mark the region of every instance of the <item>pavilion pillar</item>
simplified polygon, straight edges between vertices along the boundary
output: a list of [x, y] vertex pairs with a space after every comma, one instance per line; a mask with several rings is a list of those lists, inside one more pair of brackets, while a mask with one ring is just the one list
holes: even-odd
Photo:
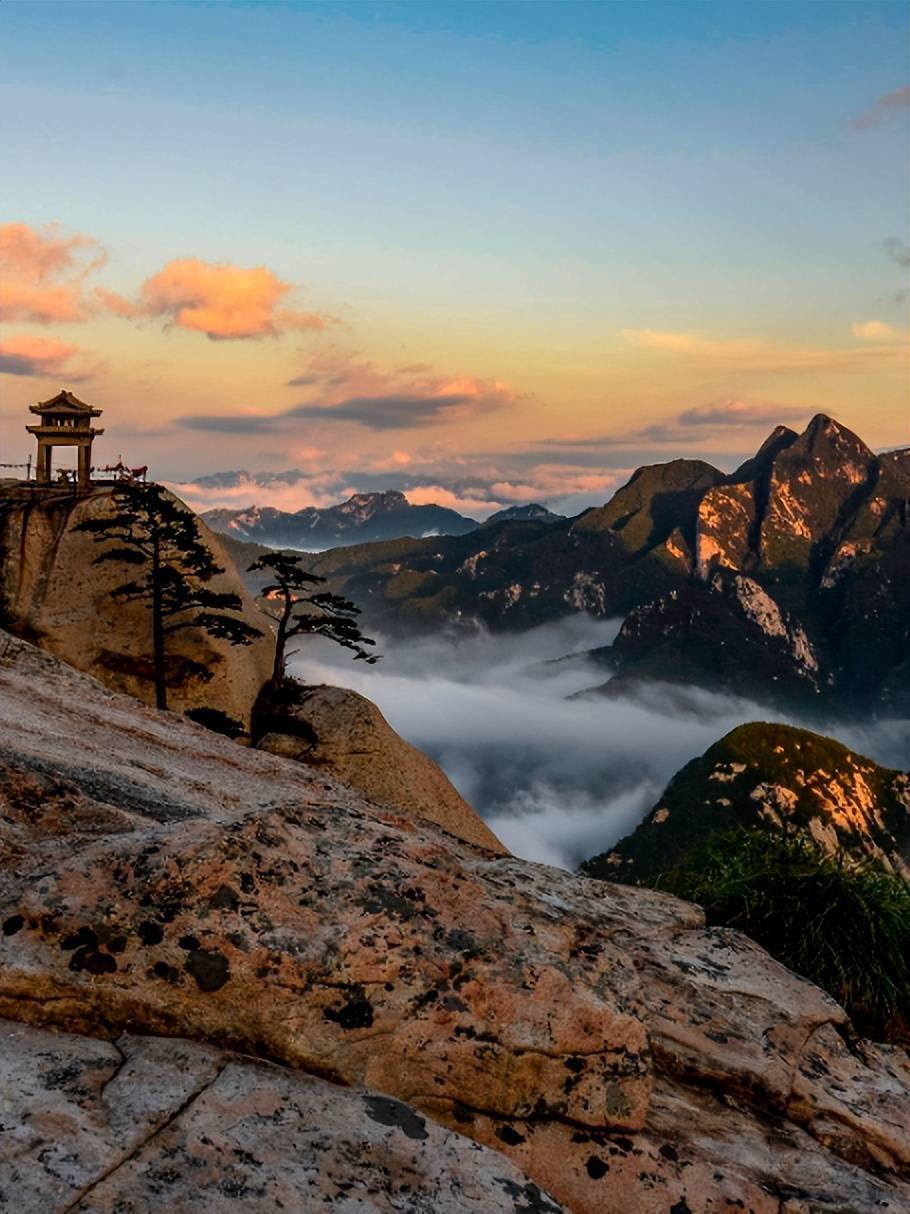
[[78, 447], [78, 473], [77, 480], [80, 488], [88, 488], [90, 484], [91, 466], [91, 442], [80, 443]]
[[51, 446], [44, 440], [39, 437], [36, 465], [36, 482], [49, 483], [51, 470]]

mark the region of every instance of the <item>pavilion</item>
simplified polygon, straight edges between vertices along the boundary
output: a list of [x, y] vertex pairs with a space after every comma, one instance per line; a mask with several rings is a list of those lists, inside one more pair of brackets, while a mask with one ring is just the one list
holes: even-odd
[[27, 431], [36, 436], [38, 444], [36, 468], [36, 480], [40, 483], [51, 482], [52, 449], [57, 446], [78, 446], [78, 467], [76, 481], [79, 488], [88, 488], [91, 482], [91, 455], [93, 439], [105, 431], [93, 427], [92, 420], [101, 415], [102, 411], [82, 402], [68, 390], [61, 390], [57, 395], [43, 402], [30, 406], [30, 412], [41, 417], [40, 424], [25, 427]]

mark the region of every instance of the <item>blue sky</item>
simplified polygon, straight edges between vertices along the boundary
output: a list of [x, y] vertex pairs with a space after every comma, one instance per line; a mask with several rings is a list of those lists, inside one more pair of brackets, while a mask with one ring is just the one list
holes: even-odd
[[[724, 395], [830, 409], [879, 444], [903, 441], [906, 366], [885, 350], [879, 362], [843, 370], [856, 325], [906, 330], [901, 269], [883, 248], [887, 238], [906, 239], [908, 111], [875, 103], [908, 83], [908, 15], [903, 3], [791, 3], [39, 4], [6, 0], [0, 15], [4, 121], [0, 133], [3, 214], [11, 221], [90, 236], [107, 255], [91, 282], [128, 297], [175, 258], [269, 269], [300, 292], [298, 302], [333, 318], [328, 334], [230, 345], [100, 314], [56, 333], [65, 342], [107, 364], [100, 394], [142, 393], [154, 420], [209, 410], [227, 395], [236, 410], [276, 410], [296, 403], [281, 394], [292, 371], [315, 353], [370, 362], [390, 375], [396, 363], [427, 364], [439, 375], [505, 381], [525, 405], [520, 431], [531, 441], [655, 424]], [[809, 358], [817, 374], [777, 369], [709, 367], [707, 341], [836, 351], [839, 370]], [[428, 441], [479, 454], [500, 450], [517, 428], [501, 411], [427, 433]], [[668, 365], [663, 345], [623, 334], [693, 334], [696, 365]], [[17, 409], [35, 386], [20, 379], [3, 389]], [[190, 472], [162, 439], [161, 454], [177, 474]], [[313, 427], [294, 437], [304, 446], [324, 446]]]

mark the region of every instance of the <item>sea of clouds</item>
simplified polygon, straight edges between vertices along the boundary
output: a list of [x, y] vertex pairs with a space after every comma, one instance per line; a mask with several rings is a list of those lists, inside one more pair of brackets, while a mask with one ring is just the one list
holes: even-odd
[[[438, 761], [460, 791], [516, 855], [568, 869], [611, 846], [634, 827], [655, 804], [672, 774], [739, 723], [757, 720], [797, 720], [743, 700], [694, 689], [654, 685], [632, 698], [572, 697], [607, 680], [608, 673], [585, 654], [612, 641], [620, 624], [578, 615], [519, 634], [432, 637], [409, 640], [377, 638], [382, 661], [373, 666], [351, 661], [349, 653], [322, 641], [311, 642], [291, 661], [291, 672], [307, 683], [332, 683], [353, 688], [372, 699], [400, 734]], [[863, 722], [850, 726], [812, 727], [832, 734], [853, 748], [888, 766], [906, 768], [910, 745], [910, 721]]]

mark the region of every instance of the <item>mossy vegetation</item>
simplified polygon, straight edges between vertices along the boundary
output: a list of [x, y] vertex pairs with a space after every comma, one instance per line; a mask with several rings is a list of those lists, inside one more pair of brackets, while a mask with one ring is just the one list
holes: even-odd
[[661, 888], [704, 906], [708, 923], [736, 928], [750, 936], [787, 967], [813, 981], [845, 1007], [858, 1030], [879, 1039], [910, 1041], [910, 886], [901, 877], [877, 869], [868, 861], [856, 863], [842, 853], [832, 856], [804, 834], [740, 829], [712, 835], [663, 877]]

